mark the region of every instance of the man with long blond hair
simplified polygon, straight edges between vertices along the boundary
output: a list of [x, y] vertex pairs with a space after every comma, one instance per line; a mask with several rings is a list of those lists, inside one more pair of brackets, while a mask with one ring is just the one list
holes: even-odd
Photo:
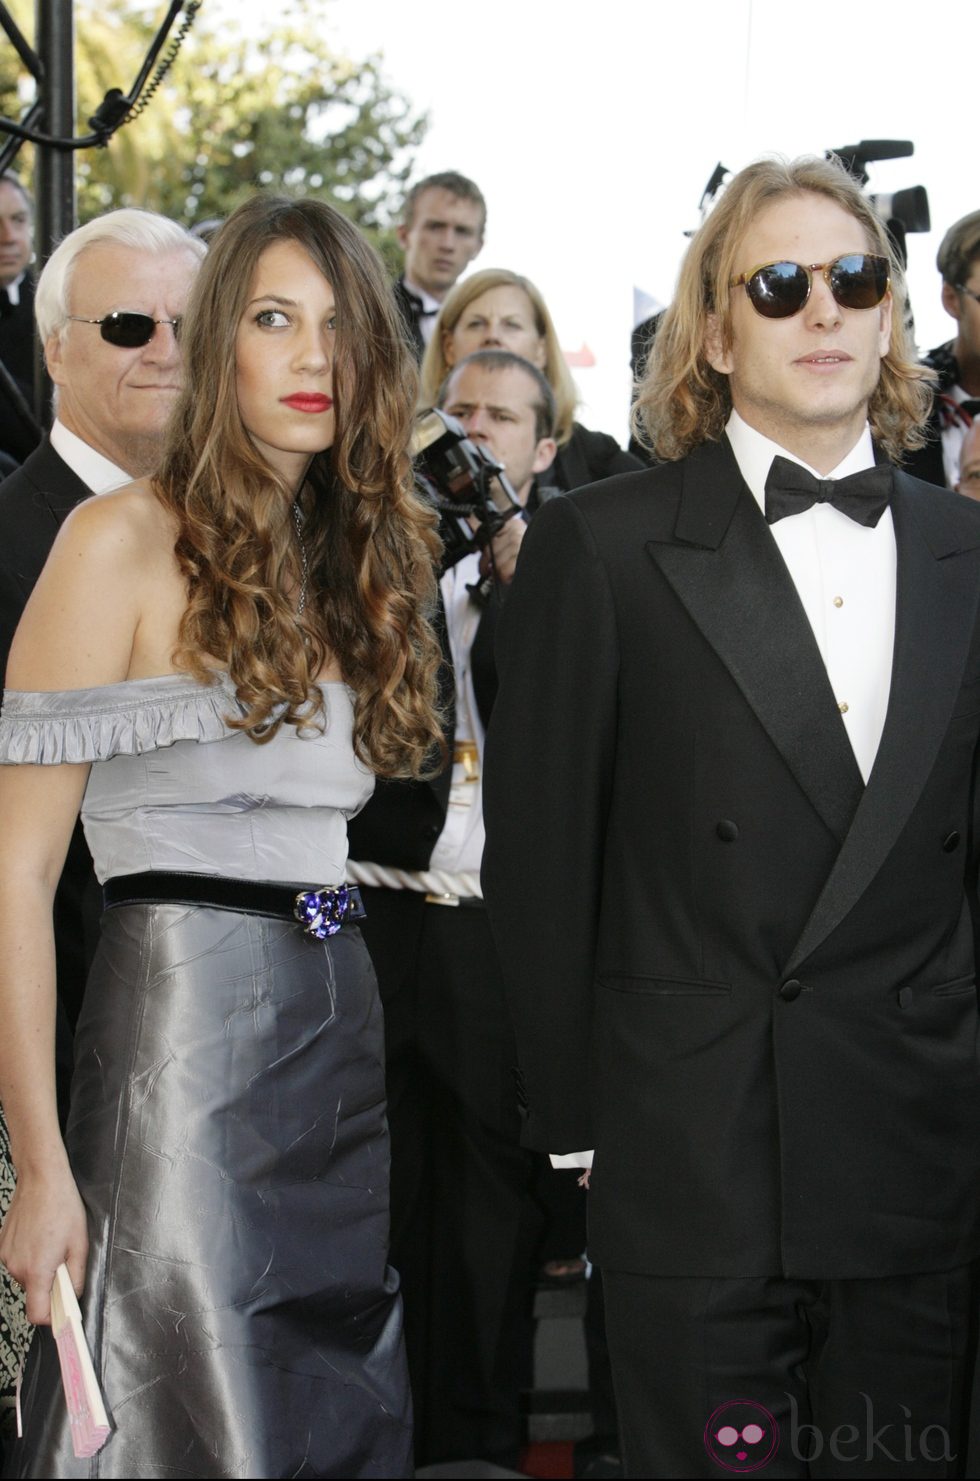
[[500, 688], [487, 748], [484, 888], [516, 1021], [530, 1145], [591, 1164], [590, 1254], [605, 1274], [608, 1328], [628, 1475], [686, 1477], [755, 1470], [781, 1476], [962, 1474], [980, 1248], [980, 1073], [974, 927], [978, 836], [973, 810], [980, 717], [980, 511], [969, 501], [917, 482], [894, 465], [920, 439], [930, 386], [905, 337], [903, 275], [871, 206], [834, 160], [759, 161], [737, 175], [691, 244], [636, 401], [639, 424], [662, 465], [554, 500], [529, 530], [499, 635]]

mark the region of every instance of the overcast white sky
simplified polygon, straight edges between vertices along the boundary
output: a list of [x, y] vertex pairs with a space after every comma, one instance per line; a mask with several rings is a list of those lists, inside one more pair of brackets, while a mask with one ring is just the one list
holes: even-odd
[[[871, 189], [885, 193], [920, 183], [928, 189], [934, 231], [910, 238], [910, 281], [919, 343], [924, 349], [950, 337], [952, 323], [939, 306], [935, 251], [950, 222], [980, 205], [980, 181], [976, 166], [980, 9], [975, 0], [952, 0], [933, 12], [916, 0], [894, 0], [886, 7], [845, 0], [818, 6], [794, 0], [498, 0], [458, 7], [404, 4], [404, 0], [322, 0], [323, 23], [337, 48], [355, 57], [381, 51], [388, 79], [431, 115], [428, 136], [418, 155], [418, 175], [453, 167], [477, 179], [490, 204], [487, 243], [475, 266], [507, 266], [532, 277], [545, 294], [566, 349], [587, 343], [598, 360], [595, 369], [575, 372], [584, 400], [583, 421], [624, 437], [628, 402], [628, 352], [634, 285], [666, 302], [705, 182], [719, 159], [734, 170], [762, 153], [817, 153], [865, 138], [911, 138], [915, 156], [871, 167]], [[204, 0], [237, 15], [269, 13], [266, 0]]]

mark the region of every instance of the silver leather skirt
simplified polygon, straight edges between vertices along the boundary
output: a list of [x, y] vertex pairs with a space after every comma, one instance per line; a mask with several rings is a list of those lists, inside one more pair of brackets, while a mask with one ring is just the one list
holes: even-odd
[[411, 1422], [397, 1277], [387, 1265], [388, 1161], [381, 1013], [371, 962], [354, 926], [320, 944], [290, 923], [207, 908], [170, 905], [129, 905], [108, 911], [77, 1031], [68, 1146], [75, 1175], [89, 1214], [90, 1251], [82, 1314], [114, 1432], [95, 1460], [74, 1460], [51, 1332], [39, 1332], [31, 1350], [23, 1387], [24, 1440], [10, 1443], [6, 1475], [13, 1477], [219, 1477], [410, 1476]]

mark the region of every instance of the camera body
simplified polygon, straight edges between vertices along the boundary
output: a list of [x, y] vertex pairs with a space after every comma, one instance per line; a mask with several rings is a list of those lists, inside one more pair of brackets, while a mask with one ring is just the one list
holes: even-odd
[[[925, 232], [930, 230], [931, 224], [928, 196], [925, 186], [915, 185], [892, 193], [882, 194], [869, 193], [868, 198], [887, 229], [898, 252], [903, 266], [907, 263], [906, 235], [910, 232]], [[861, 187], [866, 186], [869, 178], [866, 166], [872, 162], [911, 156], [915, 150], [911, 140], [873, 139], [847, 145], [827, 151], [827, 158], [837, 157]]]
[[522, 514], [522, 508], [502, 466], [485, 447], [470, 440], [461, 422], [437, 408], [419, 414], [412, 443], [416, 483], [427, 499], [440, 513], [440, 535], [444, 546], [443, 571], [448, 570], [470, 552], [484, 549], [508, 519]]
[[[877, 214], [885, 225], [898, 253], [903, 266], [907, 263], [906, 235], [910, 232], [925, 232], [931, 229], [928, 195], [925, 186], [916, 185], [888, 194], [870, 193], [868, 197]], [[825, 158], [837, 158], [852, 177], [863, 187], [868, 183], [867, 165], [872, 162], [909, 157], [914, 153], [914, 144], [909, 140], [870, 139], [825, 151]], [[699, 203], [699, 215], [704, 222], [731, 171], [719, 161], [707, 182]]]

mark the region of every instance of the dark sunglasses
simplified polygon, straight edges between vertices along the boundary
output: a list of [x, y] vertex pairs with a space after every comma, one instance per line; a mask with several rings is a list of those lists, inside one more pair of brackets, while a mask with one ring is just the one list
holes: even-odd
[[837, 304], [847, 309], [872, 309], [882, 302], [890, 286], [889, 261], [883, 256], [859, 253], [843, 255], [828, 263], [807, 265], [786, 261], [765, 264], [732, 280], [729, 287], [744, 285], [753, 307], [763, 317], [778, 319], [792, 316], [802, 310], [810, 295], [814, 273], [821, 272]]
[[155, 319], [150, 315], [134, 311], [114, 311], [100, 319], [94, 319], [68, 315], [70, 321], [99, 325], [102, 339], [114, 346], [124, 348], [145, 347], [152, 339], [157, 325], [166, 324], [172, 327], [175, 338], [179, 338], [182, 319]]

